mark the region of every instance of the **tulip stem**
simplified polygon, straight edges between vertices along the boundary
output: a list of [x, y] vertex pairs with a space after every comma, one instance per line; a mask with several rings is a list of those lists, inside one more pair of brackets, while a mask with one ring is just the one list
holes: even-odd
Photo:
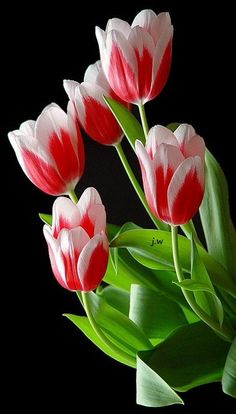
[[77, 196], [74, 190], [72, 190], [68, 192], [68, 195], [74, 204], [77, 204], [78, 200]]
[[136, 359], [119, 348], [107, 338], [107, 337], [103, 332], [96, 322], [92, 312], [90, 308], [90, 305], [88, 299], [88, 295], [87, 293], [82, 291], [81, 293], [84, 309], [87, 315], [89, 321], [94, 331], [102, 342], [115, 354], [120, 357], [127, 362], [128, 365], [134, 367], [136, 366]]
[[[220, 326], [220, 324], [213, 319], [201, 309], [195, 301], [192, 293], [184, 289], [181, 289], [184, 296], [187, 302], [196, 315], [210, 327], [215, 331], [219, 333], [220, 335], [225, 337], [228, 341], [232, 342], [234, 336], [231, 330], [224, 326]], [[178, 235], [178, 227], [171, 225], [172, 243], [172, 247], [173, 259], [177, 278], [180, 283], [185, 280], [182, 269], [179, 256]]]
[[161, 222], [154, 217], [149, 208], [147, 203], [143, 192], [132, 170], [127, 159], [121, 146], [121, 144], [116, 144], [115, 147], [124, 168], [140, 200], [154, 224], [157, 228], [162, 230], [166, 230], [166, 224]]
[[142, 125], [145, 136], [146, 140], [147, 139], [148, 133], [149, 131], [147, 119], [145, 110], [145, 106], [141, 104], [141, 105], [138, 106], [141, 120]]

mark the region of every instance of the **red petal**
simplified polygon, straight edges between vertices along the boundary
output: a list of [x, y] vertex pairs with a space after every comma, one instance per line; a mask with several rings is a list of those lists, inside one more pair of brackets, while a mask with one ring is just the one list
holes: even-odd
[[135, 51], [138, 65], [138, 77], [139, 93], [139, 97], [140, 99], [145, 98], [149, 95], [151, 86], [152, 78], [152, 57], [149, 52], [146, 48], [145, 49], [144, 47], [142, 56], [140, 56], [137, 50]]
[[183, 224], [189, 221], [196, 213], [201, 203], [203, 197], [204, 191], [198, 177], [196, 168], [192, 168], [186, 175], [183, 183], [176, 195], [172, 203], [171, 210], [171, 223], [176, 225]]
[[125, 59], [120, 48], [118, 48], [113, 42], [110, 58], [109, 70], [108, 75], [109, 82], [112, 88], [119, 97], [123, 100], [130, 103], [134, 103], [139, 101], [139, 96], [135, 86], [136, 82], [135, 75], [129, 64]]
[[151, 91], [148, 97], [148, 100], [154, 99], [157, 95], [158, 96], [164, 87], [168, 79], [169, 74], [171, 65], [172, 51], [172, 42], [171, 40], [168, 44], [166, 49], [164, 53], [156, 75], [154, 83]]
[[100, 284], [103, 277], [106, 271], [108, 260], [108, 251], [104, 249], [102, 243], [99, 243], [95, 249], [93, 251], [90, 257], [89, 263], [84, 273], [82, 282], [83, 286], [82, 290], [86, 291], [90, 291], [95, 289]]
[[61, 178], [57, 172], [53, 167], [49, 165], [35, 154], [27, 150], [22, 150], [22, 156], [24, 160], [25, 168], [28, 176], [33, 183], [40, 189], [46, 193], [53, 195], [57, 195], [62, 194], [66, 191], [65, 185]]
[[79, 163], [72, 145], [69, 133], [61, 129], [60, 132], [60, 139], [55, 131], [51, 134], [49, 142], [49, 150], [56, 163], [59, 172], [63, 179], [66, 184], [70, 183], [77, 178], [80, 179], [80, 170]]
[[167, 194], [167, 190], [171, 179], [173, 175], [173, 171], [168, 165], [168, 167], [166, 172], [164, 172], [163, 166], [160, 165], [156, 170], [156, 176], [157, 188], [156, 193], [157, 203], [157, 207], [158, 215], [160, 219], [166, 222], [170, 222], [170, 214], [168, 205]]
[[109, 109], [91, 97], [84, 99], [85, 115], [85, 121], [83, 126], [87, 134], [93, 139], [98, 142], [102, 144], [109, 145], [119, 142], [122, 135], [122, 132], [117, 122]]

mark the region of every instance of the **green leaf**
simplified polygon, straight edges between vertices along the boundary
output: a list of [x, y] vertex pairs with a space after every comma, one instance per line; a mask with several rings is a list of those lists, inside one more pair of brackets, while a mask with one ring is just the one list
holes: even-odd
[[222, 380], [222, 385], [224, 393], [225, 393], [233, 397], [236, 397], [236, 338], [235, 338], [230, 348], [229, 352], [227, 356], [226, 361], [224, 368]]
[[111, 306], [105, 301], [103, 297], [99, 296], [92, 292], [88, 292], [87, 296], [93, 316], [100, 327], [106, 332], [112, 335], [113, 338], [115, 338], [118, 344], [127, 348], [126, 351], [134, 355], [140, 350], [151, 349], [152, 345], [148, 339], [142, 331], [127, 317], [122, 313], [117, 310]]
[[115, 117], [121, 128], [123, 132], [128, 139], [132, 147], [134, 147], [134, 146], [136, 139], [138, 139], [144, 143], [145, 143], [145, 138], [143, 130], [140, 124], [133, 114], [125, 107], [116, 101], [110, 98], [106, 97], [104, 97], [104, 99], [109, 108]]
[[127, 360], [122, 358], [123, 357], [119, 354], [110, 349], [97, 335], [94, 331], [89, 322], [87, 317], [74, 315], [70, 314], [65, 314], [63, 315], [67, 318], [72, 322], [84, 333], [87, 338], [91, 341], [100, 349], [106, 354], [116, 360], [124, 364], [129, 366], [134, 367], [136, 366], [135, 361], [133, 365], [127, 363]]
[[50, 225], [51, 227], [52, 223], [52, 215], [49, 214], [39, 213], [39, 217], [44, 223]]
[[[171, 233], [160, 230], [154, 230], [139, 229], [135, 230], [130, 230], [121, 234], [111, 242], [113, 247], [122, 247], [128, 248], [133, 257], [143, 265], [152, 269], [165, 269], [174, 270], [172, 251]], [[199, 247], [199, 254], [210, 276], [212, 282], [219, 287], [236, 297], [236, 286], [229, 277], [224, 268], [211, 256], [203, 248]], [[178, 239], [180, 255], [180, 260], [184, 272], [191, 272], [191, 267], [190, 258], [191, 248], [190, 241], [184, 237], [179, 235]]]
[[106, 287], [102, 289], [97, 293], [98, 295], [103, 297], [109, 305], [116, 309], [124, 314], [124, 315], [129, 316], [129, 311], [130, 297], [129, 293], [125, 290], [111, 286], [106, 286]]
[[215, 320], [219, 322], [221, 327], [223, 322], [224, 316], [224, 311], [221, 302], [217, 296], [208, 274], [206, 269], [199, 255], [197, 247], [192, 237], [191, 246], [191, 278], [193, 282], [199, 282], [206, 286], [201, 289], [194, 290], [194, 296], [197, 304], [210, 316]]
[[236, 280], [236, 262], [235, 258], [236, 244], [236, 232], [231, 219], [230, 214], [228, 192], [227, 182], [221, 167], [211, 153], [207, 149], [205, 158], [206, 162], [206, 172], [205, 193], [203, 201], [200, 208], [200, 214], [204, 232], [209, 253], [224, 266], [234, 280]]
[[153, 370], [138, 356], [137, 359], [137, 374], [136, 378], [137, 390], [137, 404], [149, 407], [162, 407], [171, 405], [176, 404], [184, 404], [182, 400], [170, 386]]
[[181, 308], [174, 301], [170, 300], [165, 296], [159, 292], [156, 292], [146, 287], [138, 285], [132, 285], [130, 295], [130, 307], [129, 318], [145, 333], [148, 338], [156, 338], [163, 339], [174, 330], [178, 327], [187, 324], [187, 321]]
[[167, 128], [171, 130], [173, 132], [177, 129], [180, 124], [181, 123], [173, 122], [171, 124], [170, 122], [167, 126]]
[[156, 347], [154, 351], [146, 353], [146, 363], [174, 389], [180, 391], [186, 391], [197, 386], [221, 380], [223, 369], [230, 344], [222, 340], [205, 324], [201, 322], [198, 322], [193, 324], [180, 327], [175, 331], [165, 340]]

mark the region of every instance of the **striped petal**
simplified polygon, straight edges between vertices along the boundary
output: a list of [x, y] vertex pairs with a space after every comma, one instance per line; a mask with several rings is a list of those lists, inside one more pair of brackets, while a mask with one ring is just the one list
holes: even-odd
[[197, 157], [190, 157], [183, 161], [174, 174], [168, 188], [168, 204], [171, 217], [171, 223], [175, 225], [183, 224], [189, 221], [196, 213], [202, 201], [204, 190], [204, 168], [200, 157], [196, 156]]
[[23, 122], [20, 126], [19, 131], [24, 134], [27, 135], [32, 136], [33, 138], [34, 134], [35, 126], [35, 121], [31, 120], [30, 120]]
[[[98, 231], [105, 230], [106, 226], [106, 217], [105, 210], [100, 208], [103, 207], [101, 199], [96, 189], [92, 187], [86, 189], [81, 196], [77, 204], [77, 207], [80, 213], [80, 226], [83, 227], [89, 236], [89, 237], [93, 237], [97, 228]], [[100, 207], [96, 210], [97, 205]]]
[[131, 30], [131, 26], [125, 21], [121, 19], [117, 18], [112, 18], [114, 19], [109, 19], [106, 28], [106, 33], [107, 33], [112, 30], [114, 30], [118, 31], [122, 33], [127, 40], [128, 38]]
[[108, 261], [108, 257], [109, 245], [106, 235], [103, 233], [94, 236], [86, 245], [81, 253], [79, 257], [78, 263], [77, 270], [82, 288], [80, 290], [86, 291], [90, 291], [95, 289], [100, 284], [103, 277], [106, 271]]
[[167, 128], [160, 125], [156, 125], [150, 129], [148, 134], [146, 146], [146, 149], [151, 159], [153, 159], [158, 148], [162, 143], [168, 144], [174, 146], [178, 146], [178, 143], [172, 131], [171, 131]]
[[135, 53], [132, 47], [122, 33], [113, 30], [108, 33], [106, 40], [106, 47], [103, 54], [102, 63], [103, 69], [111, 87], [120, 98], [127, 102], [138, 102], [139, 98], [137, 87], [137, 72], [138, 68]]
[[53, 205], [52, 216], [52, 234], [54, 238], [57, 238], [59, 233], [63, 228], [67, 229], [71, 229], [80, 225], [81, 220], [81, 216], [78, 207], [69, 199], [65, 197], [58, 197], [55, 201]]
[[51, 233], [51, 230], [49, 226], [45, 225], [44, 224], [43, 230], [44, 236], [46, 240], [48, 247], [49, 256], [53, 273], [56, 279], [60, 285], [64, 288], [68, 289], [68, 286], [66, 281], [65, 270], [64, 262], [62, 253], [59, 244], [54, 238]]
[[137, 14], [132, 23], [131, 27], [133, 28], [137, 26], [144, 28], [152, 37], [152, 33], [153, 29], [152, 30], [153, 25], [156, 21], [156, 14], [153, 10], [149, 9], [145, 9], [147, 10], [143, 10]]
[[205, 152], [205, 144], [203, 139], [198, 135], [197, 136], [195, 129], [190, 125], [186, 124], [182, 124], [175, 130], [174, 134], [176, 137], [179, 143], [180, 148], [186, 158], [188, 157], [192, 157], [198, 155], [204, 162]]
[[170, 14], [166, 12], [162, 12], [157, 15], [152, 19], [152, 23], [150, 31], [150, 35], [151, 34], [155, 44], [157, 44], [159, 40], [164, 32], [169, 30], [169, 27], [172, 27], [171, 22]]
[[24, 172], [33, 184], [46, 193], [53, 195], [62, 194], [66, 192], [66, 186], [64, 181], [58, 173], [54, 160], [51, 159], [45, 149], [41, 147], [38, 141], [34, 137], [23, 135], [19, 135], [19, 131], [13, 131], [8, 134], [10, 142], [14, 149], [19, 163]]
[[173, 28], [172, 26], [168, 26], [165, 31], [161, 35], [157, 42], [156, 47], [153, 58], [152, 79], [152, 84], [149, 95], [146, 100], [150, 100], [157, 96], [163, 89], [167, 81], [169, 74], [171, 65], [172, 51], [172, 46]]
[[[116, 120], [104, 101], [104, 95], [106, 95], [106, 91], [97, 85], [88, 83], [83, 83], [76, 88], [76, 106], [80, 123], [88, 135], [93, 139], [101, 144], [110, 145], [118, 143], [123, 136], [123, 134]], [[83, 107], [83, 115], [82, 115], [81, 107]]]
[[175, 171], [180, 164], [183, 160], [183, 156], [178, 148], [174, 146], [163, 144], [161, 144], [156, 155], [154, 159], [154, 165], [156, 177], [156, 187], [157, 185], [156, 194], [156, 198], [158, 217], [162, 220], [166, 222], [170, 222], [170, 213], [167, 196], [167, 192], [170, 182]]
[[81, 252], [89, 241], [89, 238], [87, 234], [80, 226], [71, 230], [63, 229], [60, 233], [58, 239], [63, 256], [63, 258], [65, 269], [66, 282], [68, 289], [73, 290], [71, 291], [81, 290], [82, 288], [78, 275], [77, 270], [77, 265], [79, 256]]
[[157, 215], [156, 196], [156, 185], [155, 172], [153, 167], [153, 163], [148, 154], [142, 143], [138, 140], [136, 140], [135, 145], [135, 149], [137, 157], [138, 157], [141, 169], [143, 185], [146, 199], [150, 209], [154, 215]]

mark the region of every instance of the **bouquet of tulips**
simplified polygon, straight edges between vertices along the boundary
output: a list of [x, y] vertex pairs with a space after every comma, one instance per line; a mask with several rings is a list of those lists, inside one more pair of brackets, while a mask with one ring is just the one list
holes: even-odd
[[[52, 208], [52, 214], [40, 214], [53, 274], [62, 287], [76, 293], [86, 316], [70, 314], [64, 315], [72, 322], [98, 347], [110, 357], [137, 370], [137, 403], [145, 406], [158, 407], [184, 403], [178, 393], [206, 383], [221, 381], [224, 393], [236, 398], [236, 262], [235, 258], [236, 234], [230, 215], [227, 184], [223, 171], [213, 155], [206, 149], [204, 140], [191, 125], [172, 123], [167, 126], [155, 125], [149, 130], [144, 104], [157, 97], [167, 82], [171, 64], [173, 27], [168, 13], [155, 14], [153, 10], [142, 10], [130, 24], [115, 17], [108, 21], [105, 31], [97, 27], [96, 32], [101, 59], [87, 68], [82, 84], [71, 80], [64, 80], [64, 87], [69, 99], [66, 113], [54, 103], [47, 106], [35, 121], [30, 120], [22, 123], [19, 129], [9, 133], [9, 139], [24, 172], [33, 184], [46, 193], [57, 197]], [[85, 158], [81, 127], [90, 138], [101, 144], [114, 146], [130, 181], [154, 227], [145, 229], [130, 221], [121, 227], [107, 222], [105, 208], [96, 188], [87, 188], [78, 199], [74, 190], [84, 172]], [[137, 157], [142, 177], [142, 187], [132, 170], [121, 146], [126, 136]], [[204, 240], [200, 240], [192, 218], [199, 212]], [[139, 108], [140, 120], [131, 113], [135, 104]]]

